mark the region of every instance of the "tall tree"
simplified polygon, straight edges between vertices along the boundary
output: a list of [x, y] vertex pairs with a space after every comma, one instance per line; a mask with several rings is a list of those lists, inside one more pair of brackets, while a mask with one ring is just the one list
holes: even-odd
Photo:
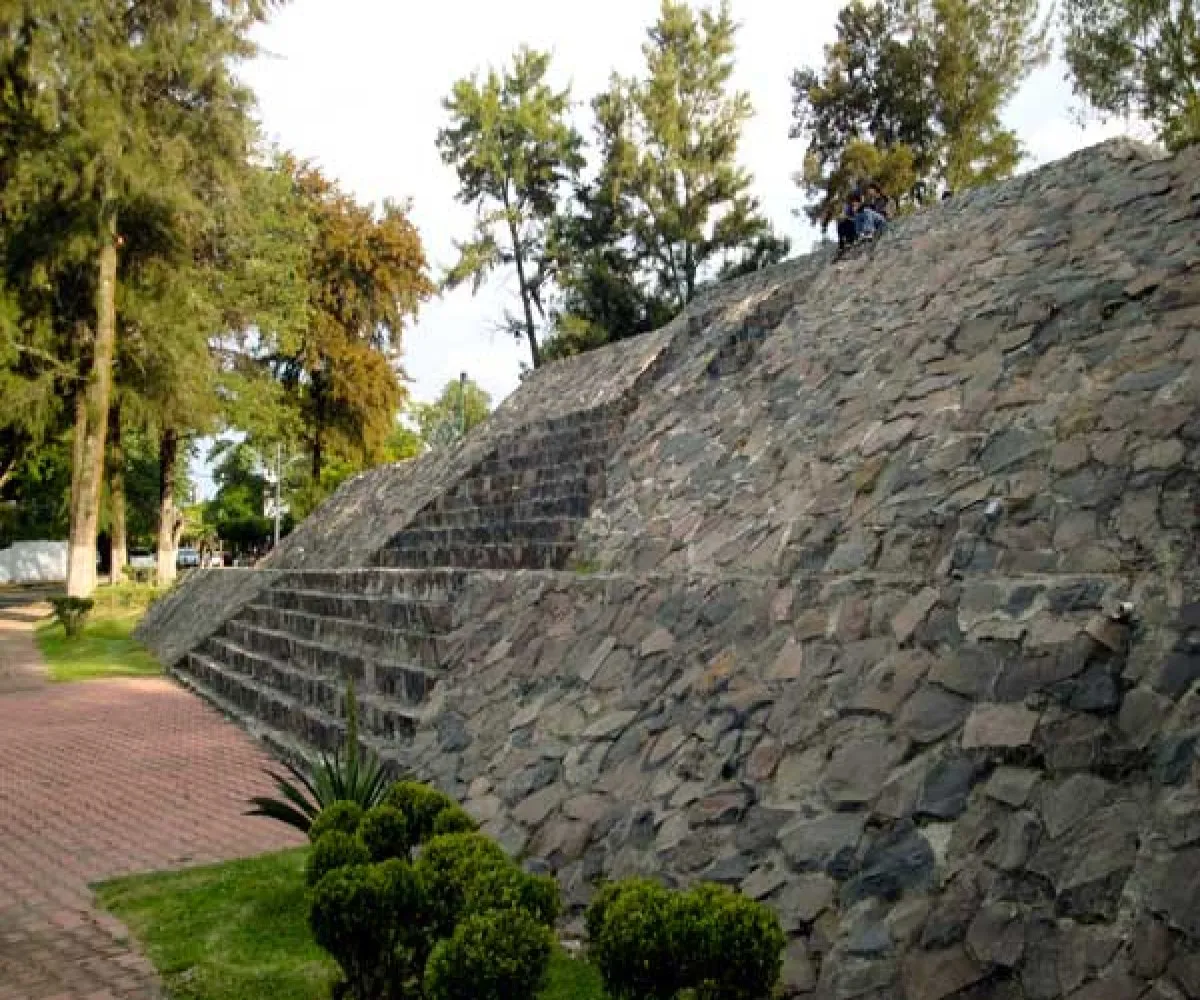
[[1152, 124], [1159, 139], [1172, 151], [1200, 141], [1200, 9], [1194, 0], [1065, 0], [1061, 7], [1065, 37], [1065, 54], [1076, 92], [1105, 114], [1128, 116], [1134, 113]]
[[170, 4], [146, 4], [129, 0], [30, 0], [6, 8], [0, 27], [0, 91], [5, 94], [0, 135], [0, 200], [8, 221], [44, 227], [49, 223], [71, 256], [70, 265], [89, 274], [90, 310], [79, 312], [77, 329], [89, 342], [79, 358], [80, 405], [76, 406], [78, 468], [74, 469], [67, 593], [85, 597], [95, 586], [95, 546], [117, 331], [116, 297], [123, 218], [131, 211], [157, 215], [168, 224], [183, 227], [205, 214], [207, 189], [194, 183], [201, 176], [246, 159], [249, 94], [234, 78], [231, 62], [254, 52], [247, 31], [267, 15], [268, 0], [183, 0]]
[[893, 183], [911, 180], [908, 186], [887, 190], [901, 205], [916, 203], [941, 188], [963, 189], [1012, 174], [1023, 155], [1016, 134], [1002, 124], [1001, 113], [1024, 79], [1047, 55], [1045, 23], [1039, 20], [1039, 0], [854, 0], [839, 12], [836, 41], [826, 48], [824, 66], [799, 69], [793, 74], [793, 137], [807, 140], [804, 168], [796, 178], [812, 200], [807, 212], [814, 222], [826, 224], [835, 217], [851, 185], [873, 177], [855, 173], [866, 160], [862, 142], [878, 149], [879, 168], [891, 174]]
[[125, 478], [125, 453], [123, 445], [123, 432], [120, 402], [115, 399], [110, 407], [107, 446], [107, 470], [109, 490], [110, 558], [110, 582], [115, 585], [123, 581], [125, 568], [128, 564], [128, 541]]
[[526, 336], [534, 368], [542, 363], [538, 330], [546, 315], [546, 296], [555, 258], [549, 247], [549, 225], [558, 211], [565, 183], [582, 166], [581, 137], [568, 121], [570, 103], [569, 90], [555, 91], [546, 81], [550, 55], [522, 48], [515, 54], [511, 67], [458, 81], [444, 104], [451, 124], [439, 132], [437, 141], [444, 163], [455, 167], [460, 185], [458, 199], [476, 210], [476, 228], [472, 239], [459, 245], [459, 259], [444, 280], [449, 288], [470, 281], [476, 292], [496, 267], [515, 267], [522, 317], [506, 317], [507, 328], [517, 336]]
[[748, 94], [731, 90], [737, 28], [726, 0], [716, 12], [707, 8], [695, 13], [684, 0], [663, 0], [657, 22], [650, 28], [644, 49], [646, 78], [615, 85], [608, 99], [613, 104], [628, 100], [626, 119], [635, 156], [628, 187], [636, 243], [642, 256], [653, 263], [658, 293], [677, 310], [691, 301], [701, 283], [733, 255], [739, 255], [770, 229], [750, 191], [753, 177], [736, 162], [743, 126], [753, 113]]
[[405, 398], [398, 358], [405, 324], [416, 316], [421, 304], [434, 293], [420, 236], [410, 219], [408, 205], [386, 202], [379, 210], [358, 204], [312, 166], [291, 163], [292, 183], [314, 229], [304, 277], [306, 326], [295, 342], [268, 343], [266, 359], [282, 384], [309, 453], [312, 482], [319, 485], [328, 457], [360, 465], [381, 462], [394, 419]]

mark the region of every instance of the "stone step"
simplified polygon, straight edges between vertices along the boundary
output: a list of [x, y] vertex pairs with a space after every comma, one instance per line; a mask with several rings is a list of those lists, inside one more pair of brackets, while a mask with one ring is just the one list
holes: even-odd
[[[348, 652], [323, 644], [300, 639], [289, 633], [267, 629], [239, 621], [226, 623], [223, 635], [207, 640], [215, 657], [255, 676], [286, 672], [297, 674], [296, 682], [314, 678], [331, 685], [340, 693], [345, 678], [353, 676], [362, 694], [377, 693], [398, 699], [406, 705], [417, 706], [422, 705], [438, 681], [438, 672], [416, 664], [385, 660]], [[320, 702], [321, 706], [328, 709], [328, 703]]]
[[387, 548], [393, 549], [416, 550], [438, 548], [446, 549], [500, 545], [573, 542], [581, 523], [579, 518], [546, 518], [496, 523], [475, 527], [446, 527], [405, 529], [393, 537]]
[[573, 453], [583, 446], [595, 444], [609, 445], [619, 437], [622, 429], [622, 421], [612, 418], [601, 418], [565, 429], [546, 431], [539, 428], [529, 433], [510, 435], [499, 442], [493, 454], [498, 458], [506, 458], [538, 453], [549, 454]]
[[561, 570], [567, 566], [574, 550], [574, 543], [528, 543], [422, 548], [387, 548], [378, 553], [377, 560], [384, 566], [418, 568], [422, 567], [445, 566], [492, 570]]
[[606, 462], [613, 449], [613, 442], [612, 441], [591, 442], [560, 451], [546, 452], [538, 451], [506, 456], [490, 455], [477, 466], [475, 474], [486, 475], [544, 468], [559, 468], [575, 463]]
[[587, 410], [579, 410], [557, 417], [544, 419], [531, 427], [529, 431], [546, 434], [553, 434], [590, 424], [611, 419], [621, 419], [623, 414], [623, 401], [615, 400]]
[[[237, 715], [250, 716], [294, 736], [301, 741], [322, 750], [331, 750], [341, 746], [345, 738], [345, 722], [341, 715], [341, 703], [326, 711], [317, 704], [283, 692], [277, 684], [283, 680], [281, 676], [273, 682], [263, 682], [210, 655], [206, 646], [205, 651], [188, 654], [185, 670], [202, 686], [212, 691], [231, 705]], [[360, 732], [383, 743], [409, 742], [415, 732], [419, 713], [392, 700], [375, 695], [359, 695]]]
[[388, 598], [427, 602], [441, 602], [453, 599], [461, 592], [467, 578], [461, 570], [405, 570], [369, 568], [348, 570], [316, 570], [287, 572], [279, 577], [274, 585], [276, 589], [323, 592], [330, 594]]
[[329, 618], [305, 612], [285, 610], [268, 604], [255, 603], [247, 606], [238, 614], [237, 621], [288, 634], [303, 640], [333, 646], [345, 652], [356, 653], [387, 662], [408, 663], [436, 670], [442, 662], [438, 636], [346, 620]]
[[496, 503], [442, 511], [426, 509], [408, 526], [413, 529], [438, 528], [474, 527], [523, 521], [564, 518], [582, 519], [587, 516], [591, 506], [591, 498], [585, 495], [574, 495], [550, 500], [523, 500], [515, 503]]
[[448, 601], [418, 601], [403, 597], [336, 594], [320, 590], [282, 588], [275, 586], [264, 595], [260, 602], [287, 611], [298, 611], [322, 617], [369, 624], [428, 635], [443, 633], [454, 629], [454, 609]]
[[508, 475], [468, 477], [428, 506], [424, 510], [453, 510], [493, 503], [509, 503], [517, 501], [550, 501], [583, 494], [594, 499], [603, 492], [605, 481], [601, 465], [592, 471], [575, 471], [563, 467], [547, 470], [536, 470]]

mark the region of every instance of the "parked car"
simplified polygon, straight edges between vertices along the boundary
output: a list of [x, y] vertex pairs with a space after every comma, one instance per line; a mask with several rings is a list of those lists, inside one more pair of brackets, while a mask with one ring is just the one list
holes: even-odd
[[148, 550], [134, 550], [130, 553], [128, 564], [131, 569], [138, 570], [156, 569], [156, 554]]
[[200, 554], [198, 550], [192, 547], [181, 547], [177, 552], [177, 568], [191, 568], [200, 566]]

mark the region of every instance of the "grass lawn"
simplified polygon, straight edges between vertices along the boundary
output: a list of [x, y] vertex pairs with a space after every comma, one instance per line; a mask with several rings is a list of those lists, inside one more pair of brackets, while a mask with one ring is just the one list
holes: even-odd
[[41, 623], [36, 630], [36, 641], [49, 666], [50, 679], [57, 682], [76, 681], [110, 677], [151, 676], [161, 674], [161, 667], [151, 654], [132, 639], [131, 633], [155, 592], [152, 588], [123, 585], [98, 588], [95, 597], [96, 603], [83, 635], [75, 640], [67, 640], [61, 625], [51, 620]]
[[[303, 867], [305, 850], [296, 850], [182, 872], [130, 877], [97, 886], [99, 900], [128, 926], [162, 976], [173, 1000], [244, 1000], [251, 997], [269, 997], [273, 1000], [328, 1000], [336, 968], [311, 939], [307, 926]], [[598, 976], [592, 967], [560, 953], [555, 959], [543, 1000], [604, 1000]]]

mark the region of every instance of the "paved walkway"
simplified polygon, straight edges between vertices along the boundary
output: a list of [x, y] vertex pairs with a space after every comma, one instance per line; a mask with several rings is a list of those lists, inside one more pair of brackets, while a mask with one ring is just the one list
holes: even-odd
[[88, 884], [117, 876], [248, 856], [297, 844], [300, 840], [279, 824], [242, 815], [248, 797], [271, 790], [261, 768], [270, 761], [247, 736], [193, 696], [169, 681], [154, 679], [95, 681], [64, 685], [49, 685], [30, 634], [39, 608], [0, 601], [0, 1000], [147, 1000], [161, 996], [152, 968], [133, 946], [120, 922], [95, 909]]

